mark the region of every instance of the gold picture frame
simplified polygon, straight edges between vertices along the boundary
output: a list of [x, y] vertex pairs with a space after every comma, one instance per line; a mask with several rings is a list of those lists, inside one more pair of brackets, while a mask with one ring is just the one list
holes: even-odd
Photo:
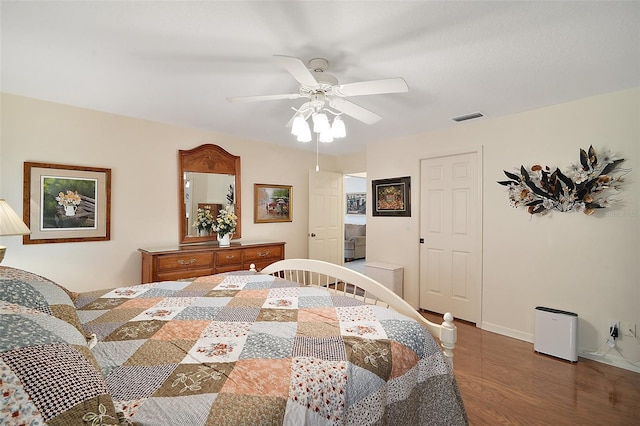
[[23, 244], [32, 244], [95, 241], [110, 241], [111, 179], [111, 169], [91, 167], [32, 162], [24, 162], [23, 214], [23, 220], [31, 230], [31, 235], [23, 235]]
[[254, 223], [292, 222], [292, 186], [288, 185], [254, 184]]

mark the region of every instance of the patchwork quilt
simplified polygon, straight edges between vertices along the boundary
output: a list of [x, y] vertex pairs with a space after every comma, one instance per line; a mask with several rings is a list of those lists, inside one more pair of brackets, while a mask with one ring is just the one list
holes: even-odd
[[80, 294], [76, 300], [77, 312], [84, 330], [97, 336], [97, 343], [91, 351], [101, 369], [116, 409], [125, 420], [139, 425], [324, 425], [345, 424], [372, 425], [467, 424], [467, 418], [453, 373], [432, 336], [414, 320], [382, 307], [367, 305], [348, 297], [337, 296], [323, 289], [307, 287], [268, 275], [240, 272], [197, 278], [191, 281], [161, 282]]

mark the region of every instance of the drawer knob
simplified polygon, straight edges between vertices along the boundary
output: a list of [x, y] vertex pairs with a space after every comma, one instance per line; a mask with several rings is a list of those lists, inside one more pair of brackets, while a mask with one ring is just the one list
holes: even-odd
[[188, 260], [179, 259], [177, 262], [178, 264], [183, 265], [190, 265], [196, 262], [196, 259], [194, 258], [192, 258]]
[[234, 259], [235, 257], [235, 255], [227, 255], [226, 258], [229, 259]]
[[271, 253], [268, 251], [266, 252], [259, 252], [258, 255], [260, 257], [265, 257], [269, 255]]

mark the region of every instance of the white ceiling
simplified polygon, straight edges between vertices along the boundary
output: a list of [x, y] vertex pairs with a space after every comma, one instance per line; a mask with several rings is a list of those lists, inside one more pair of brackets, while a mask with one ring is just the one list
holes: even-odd
[[[9, 93], [295, 147], [300, 146], [285, 127], [292, 115], [291, 106], [300, 106], [304, 100], [230, 104], [225, 97], [297, 92], [298, 83], [272, 60], [272, 54], [300, 57], [305, 63], [314, 56], [329, 59], [331, 73], [344, 83], [403, 76], [409, 86], [409, 93], [354, 97], [350, 100], [384, 117], [372, 126], [346, 117], [348, 137], [320, 147], [321, 152], [338, 155], [365, 150], [366, 143], [453, 126], [452, 117], [478, 111], [492, 118], [589, 96], [640, 86], [640, 2], [606, 1], [602, 2], [368, 1], [179, 1], [81, 1], [1, 2], [1, 90]], [[315, 151], [314, 142], [304, 146]]]

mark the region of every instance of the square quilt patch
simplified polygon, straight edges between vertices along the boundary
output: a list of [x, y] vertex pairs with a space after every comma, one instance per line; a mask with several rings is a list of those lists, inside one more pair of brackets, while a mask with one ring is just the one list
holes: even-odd
[[185, 395], [183, 396], [207, 393], [218, 393], [229, 376], [234, 367], [234, 363], [213, 363], [211, 364], [184, 364], [180, 365], [173, 371], [162, 385], [153, 395], [155, 397], [163, 397]]
[[169, 321], [179, 314], [185, 307], [154, 307], [146, 310], [142, 312], [135, 317], [130, 320], [134, 322], [137, 321], [155, 320], [164, 321]]
[[[149, 321], [137, 321], [132, 323], [130, 322], [119, 325], [110, 333], [105, 337], [101, 339], [99, 334], [99, 340], [110, 341], [130, 340], [147, 339], [154, 335], [162, 326], [167, 323], [163, 321], [151, 320]], [[89, 323], [92, 325], [96, 323]]]
[[170, 364], [179, 364], [187, 352], [193, 347], [195, 340], [173, 340], [169, 341], [165, 340], [157, 340], [149, 339], [122, 365], [127, 366], [161, 365]]
[[285, 359], [249, 359], [236, 362], [235, 367], [219, 393], [231, 393], [245, 395], [257, 395], [286, 398], [289, 394], [289, 381], [288, 379], [291, 375], [291, 358]]
[[182, 363], [220, 363], [237, 361], [239, 358], [245, 343], [247, 337], [222, 337], [218, 338], [203, 338], [198, 340], [183, 358]]
[[209, 325], [210, 321], [202, 320], [175, 320], [173, 321], [165, 322], [161, 329], [158, 330], [150, 339], [169, 340], [190, 340], [194, 341], [200, 338], [203, 330]]
[[298, 311], [294, 310], [282, 309], [278, 309], [264, 308], [266, 309], [261, 309], [256, 320], [260, 322], [295, 322], [297, 318]]
[[263, 425], [266, 418], [272, 420], [274, 424], [282, 424], [286, 406], [286, 398], [246, 395], [236, 395], [228, 393], [219, 393], [212, 407], [206, 423], [207, 426], [250, 425]]

